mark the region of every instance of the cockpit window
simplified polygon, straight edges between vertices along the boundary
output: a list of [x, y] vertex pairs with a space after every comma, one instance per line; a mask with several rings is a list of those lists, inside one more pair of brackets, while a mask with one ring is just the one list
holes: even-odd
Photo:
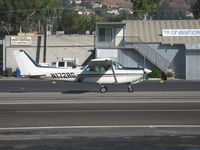
[[109, 71], [107, 70], [111, 69], [111, 66], [95, 65], [90, 65], [92, 66], [88, 66], [86, 70], [89, 71], [102, 72]]

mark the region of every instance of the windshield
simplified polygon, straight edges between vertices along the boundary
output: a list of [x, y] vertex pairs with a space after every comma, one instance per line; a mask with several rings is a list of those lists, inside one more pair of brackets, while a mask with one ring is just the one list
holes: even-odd
[[116, 62], [115, 61], [114, 66], [116, 70], [120, 70], [124, 69], [124, 65], [123, 67], [120, 63]]

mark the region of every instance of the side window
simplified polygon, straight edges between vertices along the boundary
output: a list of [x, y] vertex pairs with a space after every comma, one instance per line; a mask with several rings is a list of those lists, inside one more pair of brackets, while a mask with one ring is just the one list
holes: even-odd
[[111, 66], [95, 65], [97, 66], [87, 66], [89, 67], [85, 70], [89, 71], [102, 72], [103, 72], [107, 71], [111, 69]]
[[60, 67], [65, 67], [65, 62], [59, 62], [58, 65]]
[[107, 65], [109, 66], [103, 66], [105, 67], [105, 71], [107, 71], [112, 69], [111, 65]]
[[56, 62], [52, 62], [52, 66], [55, 67], [56, 67]]
[[89, 71], [96, 71], [95, 66], [88, 66], [86, 70]]

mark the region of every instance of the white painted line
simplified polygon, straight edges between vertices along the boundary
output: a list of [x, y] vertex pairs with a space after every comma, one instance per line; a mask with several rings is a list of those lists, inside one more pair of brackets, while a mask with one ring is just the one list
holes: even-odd
[[38, 127], [16, 127], [4, 128], [0, 128], [0, 131], [7, 130], [32, 130], [49, 129], [88, 129], [92, 128], [96, 129], [105, 128], [200, 128], [200, 125], [119, 125], [115, 126], [116, 125], [112, 126], [54, 126]]
[[54, 110], [50, 111], [52, 110], [49, 110], [45, 111], [47, 110], [33, 111], [6, 111], [9, 113], [80, 113], [95, 112], [200, 112], [200, 109], [194, 109], [188, 110], [190, 109], [186, 110], [187, 109], [183, 110]]
[[148, 104], [164, 104], [169, 103], [173, 104], [176, 103], [181, 104], [179, 103], [183, 104], [186, 103], [184, 104], [191, 103], [200, 103], [200, 101], [198, 100], [188, 101], [190, 100], [184, 101], [149, 101], [151, 100], [147, 101], [125, 101], [127, 100], [121, 101], [108, 101], [110, 100], [106, 101], [63, 101], [56, 100], [52, 101], [2, 101], [1, 100], [0, 105], [32, 105], [36, 104], [35, 105], [39, 104], [43, 105], [41, 104], [110, 104], [108, 103], [113, 104], [141, 104], [139, 103], [143, 104], [147, 103]]

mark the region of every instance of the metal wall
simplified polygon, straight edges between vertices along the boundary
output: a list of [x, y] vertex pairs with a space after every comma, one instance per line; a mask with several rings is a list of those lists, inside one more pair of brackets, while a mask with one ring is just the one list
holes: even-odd
[[[148, 46], [149, 46], [155, 50], [158, 53], [171, 62], [172, 68], [174, 68], [176, 78], [185, 79], [186, 77], [186, 54], [185, 46], [183, 45], [172, 45], [152, 44], [148, 44]], [[149, 68], [154, 65], [152, 65], [147, 59], [144, 63], [144, 57], [139, 54], [138, 52], [133, 49], [98, 49], [96, 53], [96, 57], [117, 57], [119, 62], [123, 65], [127, 67], [143, 67], [145, 63], [145, 67]], [[118, 56], [116, 55], [116, 51], [118, 51]]]
[[112, 58], [116, 59], [119, 63], [126, 67], [136, 67], [143, 68], [145, 63], [145, 67], [149, 67], [152, 66], [148, 61], [144, 62], [144, 58], [133, 49], [132, 50], [128, 49], [130, 50], [120, 49], [97, 49], [96, 52], [96, 58], [106, 58], [104, 57]]
[[151, 47], [158, 53], [164, 57], [166, 59], [171, 62], [172, 68], [174, 69], [175, 73], [175, 78], [185, 79], [186, 77], [186, 50], [185, 45], [177, 45], [161, 44], [147, 44]]
[[96, 58], [111, 58], [118, 59], [118, 49], [96, 49]]
[[149, 68], [150, 66], [148, 62], [144, 60], [144, 57], [143, 57], [134, 50], [130, 50], [131, 49], [127, 50], [120, 50], [118, 51], [119, 55], [118, 60], [123, 66], [128, 67], [136, 67], [141, 68], [145, 67]]
[[186, 79], [198, 79], [199, 81], [200, 77], [200, 50], [187, 50], [186, 53], [186, 63], [187, 61], [186, 66]]

